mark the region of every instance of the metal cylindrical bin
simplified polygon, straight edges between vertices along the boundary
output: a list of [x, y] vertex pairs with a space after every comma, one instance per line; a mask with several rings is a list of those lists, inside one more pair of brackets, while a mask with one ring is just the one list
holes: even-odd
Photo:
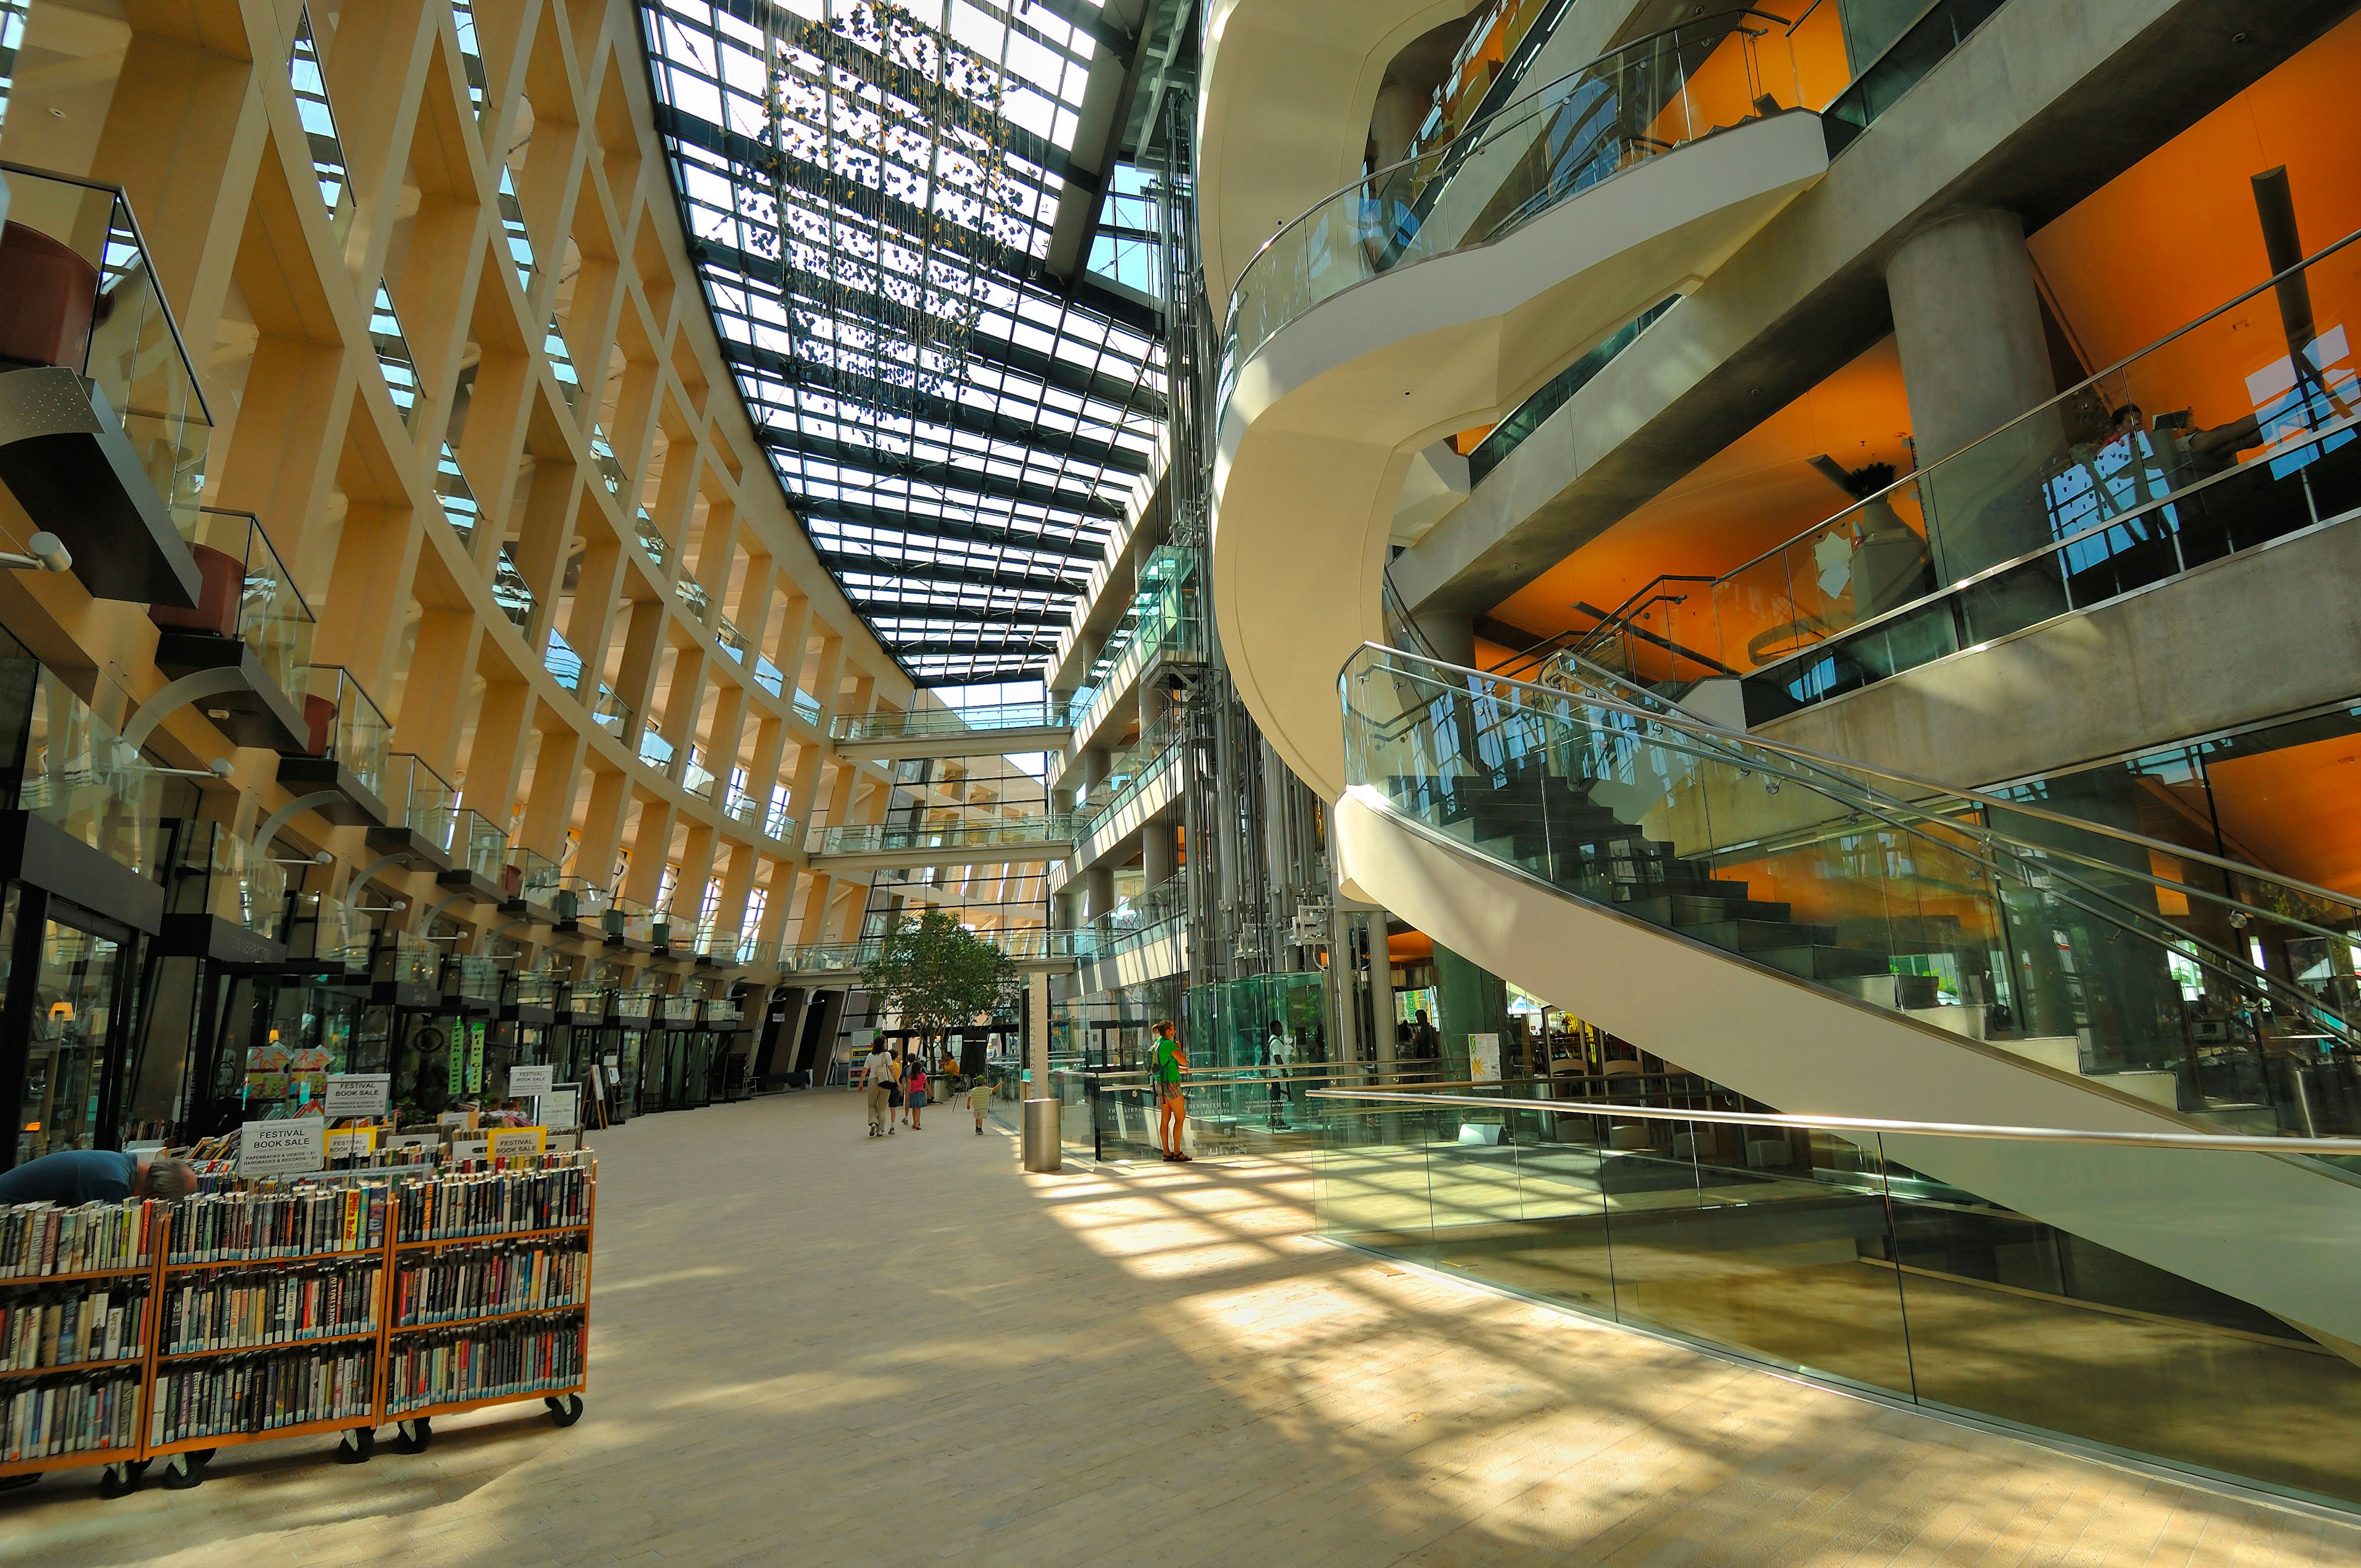
[[1023, 1102], [1023, 1168], [1027, 1172], [1055, 1173], [1061, 1169], [1061, 1151], [1060, 1102], [1054, 1098], [1028, 1099]]

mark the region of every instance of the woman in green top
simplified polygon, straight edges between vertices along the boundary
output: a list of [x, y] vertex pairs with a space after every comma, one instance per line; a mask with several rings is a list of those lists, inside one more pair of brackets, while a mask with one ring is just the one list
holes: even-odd
[[1178, 1041], [1174, 1023], [1166, 1021], [1156, 1024], [1153, 1069], [1159, 1102], [1159, 1140], [1166, 1162], [1188, 1162], [1192, 1158], [1182, 1150], [1185, 1103], [1180, 1079], [1188, 1065], [1187, 1056]]

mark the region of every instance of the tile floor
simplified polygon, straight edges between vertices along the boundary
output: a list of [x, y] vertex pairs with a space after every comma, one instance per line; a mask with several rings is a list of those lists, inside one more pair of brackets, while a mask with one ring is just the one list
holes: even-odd
[[939, 1109], [921, 1133], [866, 1141], [857, 1100], [831, 1091], [650, 1118], [604, 1135], [588, 1413], [561, 1431], [527, 1406], [440, 1422], [429, 1453], [339, 1467], [315, 1440], [225, 1451], [200, 1488], [100, 1501], [89, 1471], [0, 1497], [0, 1562], [86, 1565], [604, 1563], [1415, 1564], [2291, 1564], [2361, 1563], [2361, 1531], [1856, 1401], [1309, 1240], [1309, 1182], [1283, 1164], [1018, 1175], [1010, 1139]]

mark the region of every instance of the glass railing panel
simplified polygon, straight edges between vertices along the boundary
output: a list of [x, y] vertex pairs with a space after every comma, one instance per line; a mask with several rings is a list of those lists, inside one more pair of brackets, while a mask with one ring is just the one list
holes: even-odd
[[[1609, 1321], [1687, 1338], [1765, 1364], [1900, 1399], [2031, 1428], [2312, 1497], [2361, 1501], [2361, 1450], [2342, 1415], [2361, 1394], [2361, 1367], [2239, 1292], [2268, 1298], [2276, 1281], [2193, 1278], [2120, 1248], [2170, 1229], [2195, 1237], [2276, 1233], [2276, 1214], [2255, 1198], [2248, 1153], [2197, 1146], [2134, 1149], [2077, 1143], [2073, 1132], [2004, 1140], [1818, 1127], [1808, 1118], [1517, 1105], [1477, 1089], [1479, 1103], [1448, 1107], [1340, 1090], [1314, 1092], [1329, 1102], [1314, 1190], [1322, 1233]], [[1974, 1190], [2027, 1169], [2057, 1172], [2058, 1216], [2018, 1209]]]
[[765, 837], [783, 842], [794, 842], [797, 837], [797, 826], [795, 818], [789, 814], [790, 787], [783, 784], [774, 786], [764, 813], [763, 829]]
[[434, 842], [445, 843], [444, 832], [456, 797], [453, 787], [412, 753], [388, 753], [385, 768], [385, 787], [379, 794], [395, 815], [395, 819]]
[[754, 678], [756, 685], [775, 698], [782, 696], [785, 681], [783, 671], [766, 656], [757, 655], [754, 665]]
[[462, 69], [471, 108], [480, 122], [486, 109], [489, 79], [470, 0], [453, 0], [452, 10]]
[[974, 850], [1005, 846], [1011, 849], [1053, 850], [1060, 856], [1070, 850], [1079, 821], [1072, 814], [1049, 814], [1033, 817], [829, 827], [816, 830], [809, 849], [813, 854], [839, 854], [919, 850]]
[[1467, 455], [1470, 484], [1479, 484], [1541, 426], [1679, 301], [1676, 294], [1660, 302], [1589, 350], [1511, 411]]
[[404, 930], [379, 931], [375, 937], [371, 969], [374, 981], [430, 988], [438, 987], [441, 956], [434, 945], [417, 934]]
[[685, 792], [697, 798], [711, 799], [716, 792], [718, 781], [715, 774], [704, 765], [701, 749], [692, 746], [682, 768], [680, 782]]
[[675, 598], [686, 610], [691, 620], [700, 624], [708, 624], [712, 611], [710, 596], [702, 585], [686, 576], [675, 581], [674, 589]]
[[833, 737], [840, 741], [851, 741], [941, 736], [1005, 729], [1043, 728], [1070, 728], [1077, 712], [1066, 697], [1059, 696], [1045, 702], [968, 707], [950, 710], [924, 709], [840, 716], [832, 725]]
[[[1876, 779], [1838, 764], [1806, 762], [1739, 735], [1561, 691], [1505, 682], [1389, 651], [1363, 649], [1344, 677], [1347, 780], [1356, 799], [1544, 884], [1816, 985], [1985, 1042], [2175, 1110], [2252, 1120], [2294, 1135], [2361, 1126], [2361, 1095], [2314, 1102], [2298, 1068], [2354, 1058], [2361, 1034], [2312, 994], [2258, 966], [2242, 935], [2279, 947], [2334, 930], [2153, 874], [2147, 849], [2082, 827], [2042, 821], [2015, 834], [1933, 791], [1918, 805], [1884, 794]], [[2230, 1097], [2259, 1084], [2259, 1100]]]
[[346, 669], [330, 666], [313, 666], [307, 671], [304, 683], [306, 718], [313, 727], [313, 740], [324, 740], [324, 746], [314, 746], [313, 754], [333, 757], [371, 792], [382, 799], [389, 785], [390, 724]]
[[538, 271], [535, 255], [511, 170], [504, 163], [500, 172], [496, 201], [504, 239], [522, 289], [529, 296]]
[[506, 981], [500, 962], [490, 957], [471, 955], [456, 955], [446, 961], [443, 977], [445, 994], [487, 1004], [498, 1004]]
[[798, 687], [794, 694], [792, 704], [793, 712], [807, 723], [816, 726], [819, 723], [822, 712], [821, 707], [817, 697]]
[[480, 814], [467, 807], [442, 811], [433, 821], [431, 829], [420, 829], [426, 837], [442, 847], [456, 869], [464, 869], [496, 884], [503, 883], [502, 871], [508, 855], [507, 834]]
[[1969, 33], [1997, 11], [2004, 0], [1939, 0], [1896, 38], [1883, 29], [1888, 16], [1905, 19], [1913, 7], [1865, 9], [1866, 27], [1856, 33], [1854, 11], [1846, 7], [1847, 46], [1853, 58], [1872, 60], [1856, 79], [1829, 103], [1825, 114], [1831, 152], [1840, 150], [1952, 52]]
[[1384, 272], [1494, 238], [1637, 164], [1709, 132], [1805, 104], [1788, 28], [1758, 13], [1727, 10], [1637, 40], [1474, 124], [1466, 133], [1331, 197], [1279, 231], [1249, 263], [1231, 298], [1224, 378], [1286, 324], [1323, 301]]
[[211, 822], [184, 823], [170, 906], [174, 913], [201, 913], [244, 927], [268, 938], [279, 939], [287, 905], [288, 880], [286, 870], [261, 850], [224, 825]]
[[635, 534], [640, 545], [660, 570], [665, 565], [669, 548], [668, 542], [642, 506], [635, 510], [634, 521]]
[[366, 970], [369, 963], [372, 935], [364, 915], [346, 901], [321, 891], [300, 894], [297, 904], [297, 921], [310, 935], [309, 957], [350, 970]]
[[634, 744], [636, 715], [631, 706], [623, 701], [602, 681], [593, 699], [588, 704], [593, 723], [629, 748]]
[[2347, 238], [1991, 434], [1897, 482], [1880, 465], [1832, 477], [1864, 499], [1725, 575], [1669, 629], [1609, 626], [1576, 652], [1652, 685], [1651, 672], [1677, 671], [1676, 686], [1719, 672], [1748, 677], [1749, 712], [1764, 718], [1793, 710], [2173, 577], [2196, 566], [2338, 517], [2361, 505], [2361, 381], [2344, 327], [2302, 324], [2347, 319], [2361, 304], [2361, 235]]
[[555, 861], [532, 850], [519, 847], [509, 851], [507, 870], [513, 873], [511, 895], [544, 908], [553, 905], [561, 884], [559, 870]]
[[204, 584], [195, 609], [151, 607], [150, 618], [170, 630], [238, 638], [250, 649], [267, 674], [283, 694], [301, 699], [315, 632], [314, 620], [289, 572], [256, 518], [250, 514], [206, 509], [190, 513], [185, 538]]
[[610, 496], [620, 497], [629, 481], [602, 428], [594, 420], [588, 444], [594, 471]]
[[537, 605], [536, 596], [516, 565], [512, 544], [503, 543], [496, 564], [492, 584], [492, 592], [496, 606], [521, 633], [530, 636], [533, 620]]
[[325, 85], [321, 58], [306, 6], [299, 6], [288, 69], [320, 194], [334, 225], [338, 225], [354, 209], [348, 166]]
[[588, 923], [598, 922], [609, 906], [609, 891], [578, 875], [568, 874], [557, 877], [547, 902], [560, 919]]
[[8, 99], [12, 95], [17, 52], [23, 46], [30, 0], [0, 0], [0, 123], [4, 123]]
[[143, 470], [184, 538], [193, 532], [204, 477], [211, 424], [190, 358], [154, 279], [151, 261], [130, 207], [116, 189], [5, 164], [9, 192], [8, 220], [68, 249], [89, 269], [81, 281], [90, 295], [41, 346], [49, 362], [89, 377], [120, 422]]
[[521, 1006], [550, 1008], [556, 1004], [560, 982], [548, 973], [522, 972], [514, 975], [509, 980], [506, 1002]]
[[406, 428], [413, 422], [419, 396], [419, 380], [416, 366], [388, 290], [381, 280], [377, 288], [371, 310], [368, 330], [374, 352], [393, 401]]
[[558, 685], [570, 692], [579, 693], [585, 664], [581, 657], [566, 641], [562, 633], [553, 627], [544, 652], [544, 665]]
[[481, 519], [480, 509], [458, 463], [456, 454], [447, 441], [441, 444], [435, 477], [435, 489], [445, 519], [458, 538], [464, 549], [471, 549], [474, 534]]
[[0, 642], [0, 729], [9, 748], [5, 772], [14, 777], [14, 807], [43, 818], [74, 839], [143, 875], [154, 875], [163, 850], [159, 825], [162, 783], [151, 765], [54, 673], [41, 666], [9, 639]]
[[641, 734], [638, 750], [638, 758], [642, 763], [662, 772], [669, 772], [675, 754], [675, 746], [655, 729], [650, 728]]
[[570, 411], [578, 411], [582, 389], [579, 375], [565, 339], [559, 317], [554, 313], [545, 329], [544, 346], [552, 371]]

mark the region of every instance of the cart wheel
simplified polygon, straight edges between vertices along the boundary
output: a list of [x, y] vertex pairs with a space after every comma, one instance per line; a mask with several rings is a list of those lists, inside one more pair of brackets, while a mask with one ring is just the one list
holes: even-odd
[[375, 1428], [364, 1427], [356, 1429], [349, 1429], [343, 1434], [335, 1453], [336, 1461], [341, 1464], [355, 1464], [367, 1463], [372, 1455], [375, 1448]]
[[198, 1458], [196, 1451], [173, 1454], [168, 1458], [159, 1480], [165, 1488], [178, 1490], [194, 1488], [203, 1481], [203, 1461]]
[[432, 1442], [431, 1419], [419, 1418], [397, 1422], [397, 1435], [390, 1445], [398, 1452], [413, 1454], [424, 1452]]
[[208, 1464], [216, 1454], [218, 1449], [208, 1447], [187, 1452], [186, 1458], [192, 1467], [201, 1468]]
[[553, 1422], [559, 1427], [569, 1427], [580, 1419], [584, 1408], [582, 1399], [578, 1395], [569, 1394], [563, 1396], [547, 1398], [544, 1402], [549, 1409]]
[[106, 1464], [102, 1470], [98, 1488], [101, 1497], [111, 1500], [126, 1496], [137, 1488], [144, 1466], [137, 1462]]
[[38, 1484], [43, 1473], [33, 1472], [0, 1477], [0, 1492], [27, 1488]]

